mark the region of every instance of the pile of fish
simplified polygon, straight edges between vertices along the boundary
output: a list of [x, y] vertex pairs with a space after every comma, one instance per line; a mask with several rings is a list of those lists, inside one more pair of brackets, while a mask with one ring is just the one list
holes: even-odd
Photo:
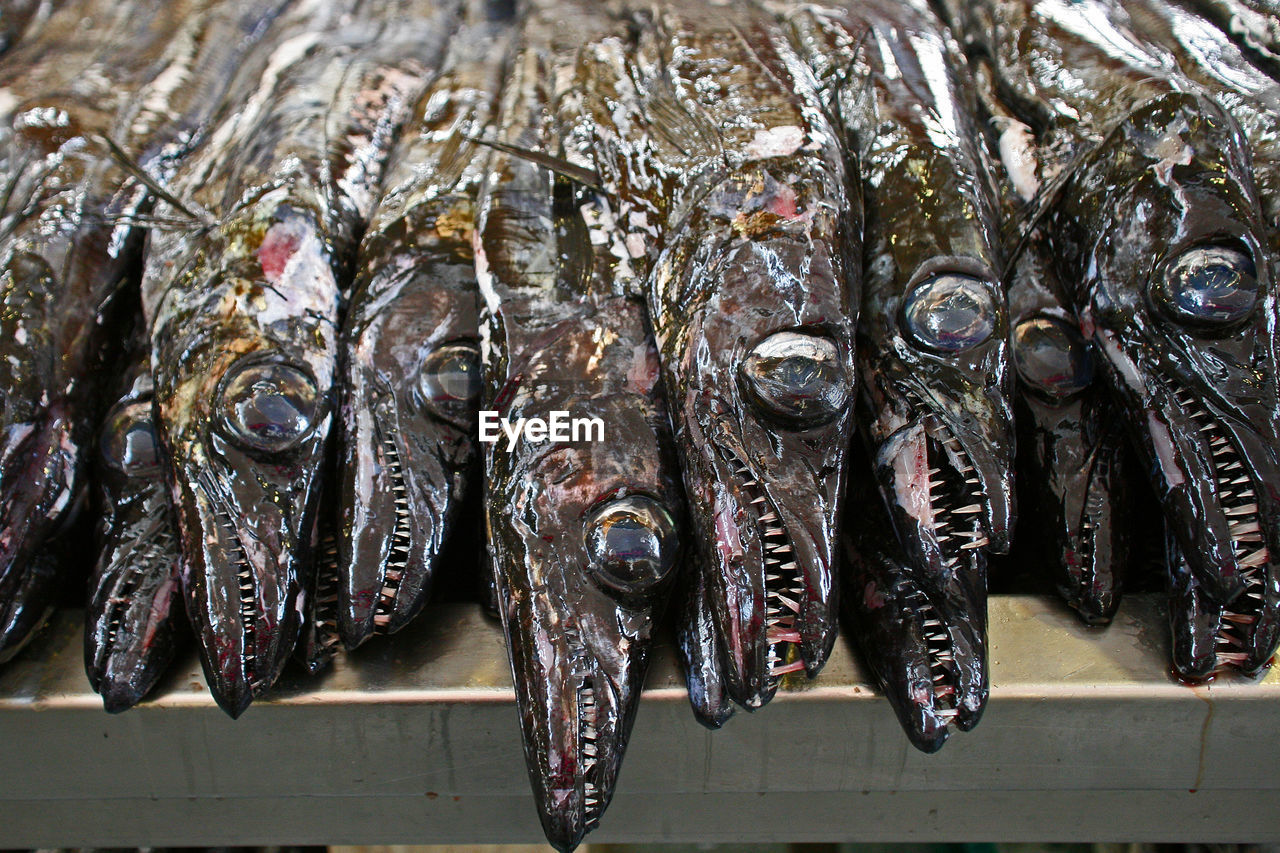
[[[1157, 561], [1167, 579], [1175, 672], [1187, 681], [1266, 671], [1280, 638], [1280, 393], [1275, 265], [1280, 221], [1280, 19], [1274, 0], [684, 0], [20, 0], [0, 10], [0, 429], [0, 662], [14, 657], [56, 604], [78, 600], [89, 565], [85, 668], [110, 712], [138, 703], [193, 634], [215, 700], [234, 717], [271, 686], [292, 654], [315, 673], [339, 650], [403, 628], [428, 602], [442, 552], [482, 512], [490, 571], [474, 571], [506, 631], [530, 777], [548, 839], [567, 851], [600, 822], [617, 780], [655, 633], [671, 607], [694, 714], [712, 729], [824, 666], [842, 620], [917, 748], [931, 752], [978, 723], [987, 700], [987, 578], [1003, 554], [1046, 579], [1087, 624], [1106, 625], [1139, 564]], [[94, 524], [96, 561], [75, 546]]]

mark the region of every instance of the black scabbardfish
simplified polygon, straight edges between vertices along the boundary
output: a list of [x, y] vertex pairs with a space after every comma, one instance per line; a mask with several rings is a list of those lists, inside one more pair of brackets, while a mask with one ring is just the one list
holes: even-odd
[[214, 107], [239, 54], [255, 41], [259, 23], [274, 14], [273, 4], [224, 2], [141, 2], [130, 4], [69, 0], [35, 34], [18, 45], [0, 65], [0, 297], [0, 327], [8, 354], [0, 366], [4, 444], [0, 460], [0, 661], [12, 655], [41, 620], [72, 567], [53, 557], [44, 546], [71, 519], [84, 489], [84, 468], [108, 398], [99, 376], [128, 337], [134, 278], [149, 198], [134, 169], [157, 169], [184, 150], [193, 129]]
[[[1008, 309], [1000, 272], [998, 221], [990, 170], [977, 123], [973, 90], [960, 50], [942, 24], [923, 3], [876, 1], [856, 4], [799, 6], [787, 16], [857, 157], [867, 213], [864, 297], [858, 334], [859, 425], [906, 559], [896, 563], [914, 594], [897, 594], [867, 617], [890, 621], [879, 630], [897, 642], [868, 649], [887, 658], [879, 667], [897, 708], [916, 745], [934, 747], [934, 730], [950, 720], [966, 731], [978, 722], [988, 694], [986, 655], [986, 552], [1007, 552], [1013, 523], [1011, 378], [1008, 362]], [[940, 664], [929, 690], [917, 695], [916, 662], [924, 654]], [[915, 623], [911, 631], [893, 623]]]
[[[481, 346], [486, 378], [486, 408], [510, 423], [562, 414], [585, 422], [579, 435], [525, 434], [524, 438], [484, 444], [489, 550], [510, 653], [528, 769], [546, 836], [560, 850], [572, 849], [599, 821], [610, 800], [638, 704], [652, 636], [673, 584], [679, 559], [683, 513], [675, 455], [661, 389], [656, 349], [645, 328], [643, 305], [627, 297], [636, 276], [609, 198], [563, 177], [565, 171], [590, 171], [591, 129], [579, 102], [595, 81], [575, 78], [577, 46], [622, 29], [621, 24], [586, 2], [536, 6], [521, 28], [512, 53], [495, 141], [502, 146], [489, 162], [478, 208], [475, 259], [481, 302]], [[544, 167], [548, 157], [565, 161], [559, 172]]]
[[355, 647], [374, 633], [396, 632], [418, 613], [428, 598], [436, 559], [456, 523], [458, 512], [477, 472], [476, 420], [481, 384], [472, 240], [475, 194], [490, 152], [469, 139], [484, 136], [500, 91], [513, 7], [493, 0], [472, 0], [462, 28], [453, 35], [441, 73], [415, 107], [415, 118], [394, 153], [384, 183], [385, 191], [361, 245], [354, 288], [343, 334], [341, 530], [338, 552], [341, 633], [347, 647]]
[[104, 419], [98, 442], [96, 477], [100, 494], [99, 555], [90, 583], [85, 619], [85, 664], [91, 687], [101, 695], [107, 711], [118, 712], [133, 706], [153, 688], [180, 648], [184, 636], [176, 526], [163, 480], [158, 438], [155, 434], [149, 342], [139, 329], [126, 362], [120, 397]]
[[1016, 488], [1019, 523], [1014, 555], [1046, 573], [1065, 602], [1089, 625], [1107, 624], [1119, 605], [1134, 532], [1133, 478], [1139, 476], [1120, 421], [1100, 378], [1093, 345], [1085, 339], [1060, 281], [1046, 237], [1034, 222], [1040, 186], [1039, 151], [1032, 130], [1001, 105], [992, 71], [979, 54], [972, 68], [986, 124], [1004, 217], [1002, 235], [1006, 249], [1005, 277], [1009, 300], [1012, 360], [1019, 380], [1014, 405], [1017, 433]]
[[614, 38], [589, 47], [583, 58], [603, 82], [584, 100], [598, 136], [600, 175], [617, 192], [628, 255], [657, 258], [644, 286], [679, 446], [706, 597], [722, 659], [716, 662], [731, 698], [749, 708], [759, 708], [773, 696], [783, 676], [801, 670], [814, 676], [827, 658], [837, 632], [835, 558], [848, 442], [852, 431], [853, 331], [858, 306], [860, 206], [847, 178], [836, 133], [817, 98], [815, 82], [774, 18], [753, 7], [666, 3], [643, 7], [633, 18], [634, 42]]
[[[1237, 120], [1249, 144], [1252, 168], [1264, 216], [1270, 224], [1270, 256], [1280, 249], [1280, 144], [1280, 83], [1250, 63], [1250, 55], [1209, 23], [1168, 0], [1140, 0], [1122, 5], [1111, 4], [1111, 14], [1125, 23], [1137, 35], [1154, 42], [1174, 55], [1181, 70], [1212, 93], [1213, 97]], [[1188, 680], [1204, 678], [1223, 666], [1250, 665], [1252, 658], [1248, 651], [1251, 627], [1258, 618], [1274, 620], [1276, 616], [1258, 612], [1256, 598], [1241, 612], [1214, 599], [1202, 590], [1176, 544], [1170, 544], [1168, 566], [1171, 593], [1170, 610], [1175, 670]]]
[[456, 17], [456, 4], [410, 0], [328, 3], [317, 0], [292, 5], [242, 70], [217, 122], [168, 182], [170, 195], [201, 218], [201, 227], [181, 233], [156, 233], [149, 245], [143, 298], [150, 321], [157, 415], [182, 545], [184, 594], [213, 696], [234, 717], [274, 682], [295, 644], [301, 619], [300, 578], [310, 554], [331, 421], [337, 363], [340, 290], [354, 259], [357, 238], [371, 212], [386, 155], [431, 75]]
[[[1278, 510], [1280, 393], [1277, 381], [1273, 239], [1260, 207], [1247, 138], [1234, 118], [1180, 67], [1173, 55], [1131, 31], [1119, 5], [1095, 0], [988, 0], [957, 11], [971, 39], [985, 51], [1010, 109], [1036, 130], [1042, 147], [1042, 170], [1056, 173], [1042, 203], [1044, 223], [1069, 297], [1106, 369], [1104, 373], [1152, 479], [1170, 529], [1200, 591], [1237, 618], [1230, 661], [1251, 674], [1266, 666], [1280, 637], [1280, 514]], [[1188, 678], [1204, 677], [1204, 672], [1182, 672]]]

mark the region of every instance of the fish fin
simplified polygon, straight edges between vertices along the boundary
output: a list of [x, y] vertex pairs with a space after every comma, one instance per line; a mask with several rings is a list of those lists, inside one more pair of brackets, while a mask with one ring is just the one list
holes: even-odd
[[601, 177], [597, 172], [574, 164], [564, 159], [545, 153], [502, 142], [470, 136], [465, 136], [467, 140], [534, 163], [583, 186], [606, 195], [612, 195], [604, 186]]
[[150, 192], [166, 202], [190, 219], [202, 225], [207, 226], [214, 224], [214, 218], [209, 212], [202, 209], [195, 211], [171, 194], [119, 146], [116, 141], [106, 134], [98, 134], [97, 138], [104, 144], [110, 156], [124, 171], [144, 184]]

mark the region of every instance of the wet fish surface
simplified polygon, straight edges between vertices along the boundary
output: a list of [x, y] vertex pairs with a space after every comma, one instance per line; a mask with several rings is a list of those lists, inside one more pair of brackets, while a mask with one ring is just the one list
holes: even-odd
[[[886, 657], [875, 665], [915, 745], [935, 750], [949, 722], [966, 731], [978, 723], [988, 695], [986, 651], [986, 553], [1008, 551], [1013, 523], [1013, 446], [1006, 293], [1003, 287], [995, 191], [976, 120], [976, 103], [960, 49], [926, 5], [879, 1], [855, 4], [801, 6], [786, 16], [841, 122], [859, 166], [866, 208], [864, 296], [858, 334], [859, 428], [906, 559], [875, 560], [878, 572], [905, 571], [884, 606], [863, 613], [891, 643], [863, 644], [869, 655]], [[922, 657], [932, 661], [934, 675], [921, 690], [917, 668]]]
[[85, 618], [85, 664], [91, 687], [101, 695], [107, 711], [118, 712], [134, 706], [154, 687], [182, 646], [185, 634], [180, 588], [180, 560], [175, 521], [163, 480], [159, 444], [155, 431], [149, 341], [141, 327], [141, 314], [124, 372], [121, 394], [104, 419], [98, 442], [95, 477], [100, 495], [99, 554], [90, 582]]
[[371, 3], [315, 1], [292, 5], [241, 70], [226, 109], [168, 183], [169, 193], [197, 217], [197, 227], [154, 238], [148, 248], [143, 300], [150, 321], [157, 414], [182, 544], [184, 595], [212, 692], [224, 710], [234, 717], [274, 681], [295, 645], [301, 620], [300, 580], [309, 560], [334, 404], [340, 301], [361, 230], [372, 210], [385, 157], [423, 88], [428, 84], [456, 15], [456, 4], [401, 0]]
[[[1246, 135], [1233, 117], [1180, 68], [1171, 54], [1131, 31], [1119, 7], [1103, 2], [1009, 2], [969, 4], [966, 31], [986, 52], [1011, 109], [1037, 131], [1053, 188], [1046, 197], [1043, 220], [1083, 329], [1102, 355], [1104, 374], [1156, 489], [1165, 517], [1199, 590], [1230, 613], [1233, 627], [1219, 657], [1251, 674], [1266, 667], [1280, 635], [1280, 583], [1274, 556], [1280, 543], [1276, 509], [1278, 390], [1277, 386], [1272, 237], [1262, 212]], [[1209, 673], [1189, 670], [1179, 674], [1195, 680]], [[1070, 83], [1058, 70], [1070, 68]]]
[[195, 2], [121, 4], [67, 1], [39, 30], [38, 36], [22, 41], [0, 66], [0, 167], [4, 187], [0, 217], [0, 299], [6, 308], [0, 323], [9, 352], [3, 378], [5, 448], [0, 476], [0, 561], [0, 659], [10, 657], [41, 620], [71, 569], [43, 549], [50, 536], [71, 522], [85, 488], [86, 449], [92, 445], [106, 401], [98, 378], [128, 335], [129, 312], [120, 308], [129, 301], [142, 233], [138, 226], [150, 207], [146, 187], [121, 168], [120, 160], [155, 169], [184, 149], [186, 136], [227, 80], [226, 67], [253, 37], [256, 23], [271, 16], [271, 4]]
[[341, 531], [338, 560], [341, 634], [350, 649], [376, 633], [392, 633], [419, 613], [429, 596], [436, 559], [458, 521], [458, 513], [479, 472], [475, 437], [481, 385], [476, 281], [472, 246], [475, 198], [490, 151], [470, 140], [485, 136], [501, 87], [514, 6], [491, 0], [471, 0], [462, 28], [453, 35], [441, 73], [415, 106], [415, 118], [398, 147], [384, 181], [385, 191], [361, 244], [355, 283], [343, 333]]
[[755, 709], [768, 702], [787, 673], [820, 671], [837, 631], [835, 553], [845, 473], [845, 453], [852, 430], [853, 332], [858, 305], [860, 208], [845, 171], [838, 138], [818, 99], [814, 79], [773, 17], [753, 6], [642, 4], [634, 9], [634, 43], [603, 42], [589, 49], [585, 60], [601, 78], [600, 97], [587, 99], [602, 153], [597, 165], [604, 182], [617, 189], [628, 254], [657, 259], [645, 282], [650, 322], [657, 340], [697, 546], [729, 695], [742, 706]]
[[[628, 295], [637, 286], [610, 198], [565, 177], [565, 171], [591, 170], [591, 123], [579, 102], [597, 81], [576, 76], [578, 45], [624, 33], [625, 25], [589, 2], [534, 5], [513, 47], [495, 140], [501, 146], [489, 162], [478, 209], [475, 260], [481, 296], [481, 350], [486, 376], [485, 408], [509, 423], [563, 413], [594, 433], [535, 436], [484, 444], [487, 527], [498, 602], [507, 638], [529, 774], [547, 839], [560, 850], [572, 849], [598, 824], [612, 794], [637, 708], [652, 637], [676, 579], [684, 517], [675, 454], [659, 375], [657, 351], [645, 328], [643, 306]], [[549, 157], [564, 163], [557, 169], [546, 168]]]

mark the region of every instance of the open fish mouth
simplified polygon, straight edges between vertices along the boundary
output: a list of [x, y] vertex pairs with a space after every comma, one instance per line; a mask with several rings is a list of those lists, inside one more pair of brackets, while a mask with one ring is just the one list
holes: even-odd
[[1237, 597], [1254, 598], [1261, 604], [1262, 571], [1271, 558], [1265, 543], [1257, 489], [1250, 473], [1224, 424], [1209, 413], [1207, 407], [1193, 398], [1189, 390], [1180, 385], [1173, 385], [1171, 396], [1177, 403], [1183, 414], [1197, 429], [1205, 461], [1215, 488], [1218, 506], [1226, 520], [1232, 555], [1241, 581], [1241, 591]]
[[940, 553], [942, 570], [949, 575], [961, 569], [965, 552], [989, 547], [990, 533], [986, 518], [986, 501], [977, 471], [970, 457], [954, 434], [938, 420], [931, 418], [925, 429], [927, 458], [932, 465], [927, 472], [930, 529]]
[[1114, 554], [1104, 554], [1103, 549], [1111, 544], [1101, 542], [1098, 537], [1110, 537], [1118, 521], [1115, 517], [1116, 509], [1112, 485], [1121, 474], [1121, 454], [1126, 452], [1119, 436], [1112, 433], [1093, 447], [1085, 481], [1085, 493], [1073, 531], [1067, 530], [1067, 550], [1064, 561], [1069, 577], [1060, 581], [1063, 597], [1088, 625], [1105, 625], [1111, 620], [1119, 601], [1120, 591], [1115, 575]]
[[[930, 678], [930, 690], [933, 699], [931, 711], [933, 715], [945, 725], [952, 724], [960, 712], [958, 706], [960, 686], [951, 634], [940, 614], [926, 595], [919, 588], [912, 588], [906, 595], [906, 603], [918, 622]], [[917, 701], [922, 705], [927, 702], [927, 697], [919, 697]]]
[[[238, 717], [253, 700], [273, 684], [286, 663], [296, 641], [300, 620], [297, 605], [300, 588], [295, 569], [277, 541], [257, 540], [248, 543], [228, 498], [222, 494], [207, 468], [194, 478], [198, 529], [184, 532], [185, 539], [199, 537], [200, 544], [186, 543], [183, 575], [188, 613], [202, 640], [200, 646], [206, 675], [216, 702], [231, 716]], [[276, 520], [266, 511], [255, 523], [269, 526]], [[198, 555], [199, 565], [191, 564], [191, 555]]]
[[801, 637], [795, 623], [800, 614], [800, 602], [806, 594], [806, 583], [797, 562], [795, 549], [776, 506], [771, 502], [756, 476], [737, 454], [722, 445], [721, 455], [731, 468], [746, 499], [746, 506], [760, 543], [764, 576], [765, 633], [767, 682], [760, 694], [747, 703], [748, 707], [760, 707], [776, 690], [781, 676], [806, 669], [800, 651]]
[[138, 537], [117, 547], [112, 557], [112, 565], [101, 573], [98, 585], [91, 593], [86, 614], [90, 629], [86, 637], [89, 650], [87, 672], [92, 688], [102, 696], [105, 709], [113, 714], [136, 705], [162, 675], [174, 642], [174, 627], [168, 618], [170, 604], [176, 605], [178, 578], [176, 569], [178, 549], [176, 538], [166, 518], [165, 522], [152, 525]]
[[600, 750], [598, 718], [599, 707], [596, 698], [596, 689], [593, 678], [587, 677], [577, 687], [577, 729], [579, 752], [579, 775], [582, 781], [582, 819], [584, 832], [588, 832], [596, 828], [604, 809], [603, 797], [598, 779]]
[[[1196, 431], [1203, 463], [1212, 485], [1217, 508], [1225, 522], [1239, 587], [1238, 593], [1226, 604], [1202, 602], [1204, 609], [1219, 611], [1213, 646], [1213, 672], [1191, 670], [1181, 674], [1194, 679], [1208, 676], [1231, 666], [1252, 675], [1266, 668], [1269, 661], [1260, 657], [1256, 624], [1263, 618], [1267, 602], [1268, 574], [1271, 552], [1266, 540], [1266, 523], [1258, 493], [1266, 486], [1257, 481], [1233, 435], [1222, 420], [1210, 413], [1209, 407], [1194, 398], [1191, 392], [1180, 384], [1169, 383], [1171, 397]], [[1270, 648], [1271, 643], [1263, 637], [1262, 649]]]

